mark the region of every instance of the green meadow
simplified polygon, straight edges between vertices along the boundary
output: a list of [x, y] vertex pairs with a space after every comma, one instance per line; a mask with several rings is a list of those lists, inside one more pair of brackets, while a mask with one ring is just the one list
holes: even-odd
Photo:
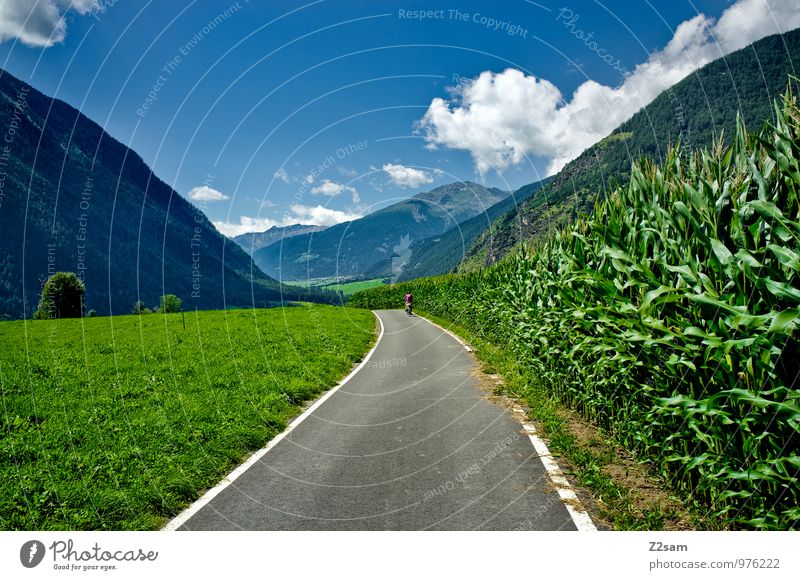
[[381, 278], [376, 279], [366, 280], [343, 283], [335, 283], [322, 286], [323, 289], [341, 291], [346, 297], [357, 292], [380, 286], [385, 284], [385, 279]]
[[339, 278], [318, 278], [311, 280], [300, 280], [293, 282], [283, 282], [288, 286], [298, 286], [302, 288], [317, 288], [321, 290], [330, 290], [336, 292], [340, 292], [346, 296], [359, 292], [380, 286], [386, 285], [386, 278], [374, 278], [370, 280], [358, 280], [350, 282], [343, 281]]
[[317, 288], [322, 290], [335, 291], [339, 291], [348, 296], [357, 292], [377, 287], [386, 284], [386, 278], [378, 278], [366, 280], [361, 280], [345, 282], [338, 278], [334, 277], [330, 278], [323, 278], [306, 281], [296, 281], [288, 282], [284, 281], [284, 284], [291, 286], [297, 286], [307, 288]]
[[262, 310], [237, 310], [56, 320], [0, 322], [0, 525], [0, 529], [92, 530], [99, 529], [158, 529], [254, 451], [262, 447], [299, 413], [301, 405], [337, 383], [364, 355], [374, 340], [375, 318], [369, 311], [318, 305]]

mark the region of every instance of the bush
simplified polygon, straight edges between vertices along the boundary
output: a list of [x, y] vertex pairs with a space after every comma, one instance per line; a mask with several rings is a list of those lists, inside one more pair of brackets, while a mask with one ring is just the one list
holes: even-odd
[[96, 317], [97, 315], [96, 310], [94, 309], [90, 309], [87, 314], [87, 317]]
[[83, 299], [85, 292], [85, 287], [82, 281], [73, 272], [57, 272], [46, 281], [42, 289], [38, 310], [33, 314], [35, 319], [61, 318], [79, 318], [83, 316]]
[[146, 308], [141, 300], [138, 300], [134, 305], [132, 312], [134, 314], [144, 314], [144, 310], [146, 310]]
[[182, 300], [174, 294], [168, 294], [161, 297], [159, 306], [158, 311], [164, 313], [168, 313], [179, 312], [181, 308], [182, 304]]

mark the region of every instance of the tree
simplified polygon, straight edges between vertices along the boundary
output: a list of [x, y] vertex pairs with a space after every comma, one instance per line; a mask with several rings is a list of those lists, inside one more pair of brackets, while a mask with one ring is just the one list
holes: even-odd
[[167, 313], [176, 312], [180, 311], [182, 304], [182, 300], [174, 294], [168, 294], [161, 297], [158, 312]]
[[96, 310], [94, 309], [90, 309], [87, 314], [87, 317], [96, 317], [97, 315]]
[[50, 277], [43, 286], [38, 309], [34, 314], [34, 318], [38, 319], [59, 318], [78, 318], [83, 316], [83, 299], [85, 292], [85, 286], [75, 273], [69, 272], [57, 272]]
[[134, 305], [132, 313], [135, 314], [144, 314], [144, 310], [146, 310], [146, 308], [141, 300], [139, 300]]

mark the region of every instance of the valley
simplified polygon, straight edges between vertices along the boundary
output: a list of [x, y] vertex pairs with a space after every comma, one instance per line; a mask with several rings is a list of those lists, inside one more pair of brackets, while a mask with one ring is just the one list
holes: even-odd
[[[184, 574], [299, 574], [374, 578], [379, 563], [406, 552], [416, 555], [390, 570], [403, 576], [489, 576], [556, 573], [544, 562], [504, 568], [505, 559], [460, 556], [513, 548], [520, 535], [475, 536], [468, 531], [580, 531], [584, 549], [604, 545], [598, 530], [642, 532], [614, 537], [614, 550], [635, 550], [661, 531], [794, 531], [800, 526], [800, 97], [800, 8], [795, 0], [631, 2], [468, 2], [457, 11], [437, 0], [413, 10], [383, 2], [136, 3], [0, 0], [0, 468], [0, 542], [13, 542], [14, 566], [35, 567], [39, 539], [18, 545], [16, 531], [209, 531], [218, 550], [196, 550]], [[347, 561], [338, 537], [233, 536], [230, 531], [446, 531], [429, 555], [411, 534], [380, 543], [346, 565], [320, 568], [324, 549]], [[537, 546], [567, 576], [608, 571], [621, 578], [640, 577], [645, 567], [633, 559], [571, 558], [561, 536], [540, 535]], [[728, 559], [740, 536], [714, 534], [703, 550]], [[759, 550], [776, 550], [784, 534], [748, 540]], [[420, 553], [445, 565], [429, 567]]]

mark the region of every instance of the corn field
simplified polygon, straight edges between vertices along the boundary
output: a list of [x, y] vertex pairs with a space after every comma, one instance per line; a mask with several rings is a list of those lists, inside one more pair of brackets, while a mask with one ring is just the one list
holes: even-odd
[[551, 394], [613, 434], [618, 441], [651, 464], [675, 488], [707, 508], [735, 529], [800, 529], [800, 391], [797, 384], [800, 361], [800, 111], [789, 93], [776, 109], [776, 121], [757, 134], [749, 134], [740, 122], [728, 148], [720, 143], [690, 155], [674, 149], [661, 167], [645, 161], [633, 165], [630, 182], [596, 205], [592, 214], [576, 221], [534, 251], [524, 248], [493, 268], [464, 275], [450, 275], [372, 289], [351, 296], [349, 304], [369, 308], [401, 308], [404, 291], [412, 290], [417, 308], [454, 321], [515, 354], [520, 364], [532, 368]]

